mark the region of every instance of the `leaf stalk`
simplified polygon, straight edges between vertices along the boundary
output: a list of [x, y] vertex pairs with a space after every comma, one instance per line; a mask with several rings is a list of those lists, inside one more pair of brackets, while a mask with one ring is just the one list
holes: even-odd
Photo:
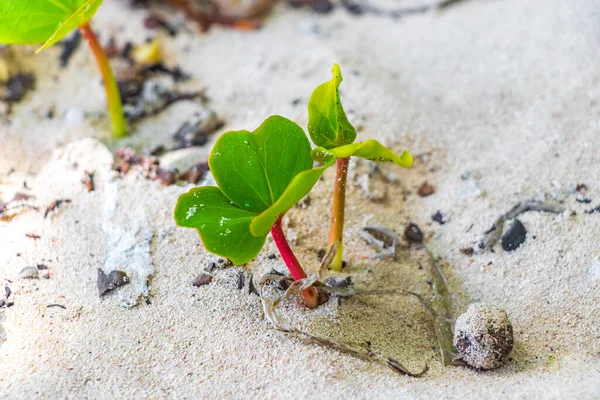
[[337, 240], [337, 252], [335, 257], [329, 268], [333, 270], [341, 271], [343, 263], [343, 234], [345, 211], [345, 203], [348, 168], [350, 157], [336, 159], [336, 178], [334, 188], [329, 240], [329, 246], [332, 246]]
[[[283, 217], [283, 213], [277, 220], [271, 229], [271, 233], [276, 245], [294, 280], [298, 280], [306, 278], [307, 276], [292, 250], [284, 234], [281, 223]], [[316, 308], [319, 304], [317, 291], [312, 286], [302, 291], [302, 293], [306, 306], [310, 308]]]
[[109, 113], [114, 137], [119, 138], [126, 136], [127, 132], [127, 123], [124, 115], [121, 97], [119, 91], [115, 77], [113, 73], [108, 59], [97, 37], [90, 27], [88, 23], [78, 27], [84, 39], [85, 38], [91, 49], [101, 73], [105, 88]]

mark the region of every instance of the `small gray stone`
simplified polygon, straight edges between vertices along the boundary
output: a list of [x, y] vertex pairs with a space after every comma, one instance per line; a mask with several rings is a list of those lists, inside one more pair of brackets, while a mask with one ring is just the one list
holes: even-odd
[[122, 271], [115, 270], [111, 271], [107, 276], [101, 268], [98, 268], [98, 279], [97, 283], [98, 287], [99, 295], [102, 296], [106, 293], [113, 290], [118, 287], [129, 283], [130, 281], [126, 274]]
[[469, 305], [469, 309], [456, 320], [454, 335], [454, 344], [465, 362], [470, 366], [479, 369], [488, 370], [500, 367], [506, 360], [513, 347], [513, 328], [505, 310], [494, 306], [481, 303]]
[[205, 273], [201, 273], [195, 278], [193, 282], [193, 286], [198, 287], [203, 286], [209, 284], [212, 280], [212, 276], [209, 274]]

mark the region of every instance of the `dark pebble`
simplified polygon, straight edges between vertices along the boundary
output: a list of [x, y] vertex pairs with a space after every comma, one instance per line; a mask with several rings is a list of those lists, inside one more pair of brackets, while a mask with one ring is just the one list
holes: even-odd
[[328, 13], [332, 11], [334, 7], [331, 1], [327, 0], [315, 0], [312, 4], [312, 8], [314, 12], [321, 13]]
[[432, 215], [432, 219], [434, 222], [438, 222], [441, 225], [445, 224], [448, 221], [444, 220], [444, 216], [442, 212], [439, 209], [437, 212]]
[[267, 258], [270, 260], [274, 260], [277, 259], [277, 255], [275, 254], [269, 254]]
[[502, 248], [506, 251], [512, 251], [516, 249], [525, 241], [527, 232], [524, 226], [518, 219], [514, 219], [514, 220], [510, 227], [503, 235], [501, 239]]
[[578, 197], [577, 196], [576, 201], [580, 203], [587, 204], [591, 203], [593, 201], [590, 198], [586, 197]]
[[418, 226], [414, 223], [410, 222], [405, 228], [404, 233], [406, 239], [411, 242], [418, 243], [422, 242], [423, 240], [423, 236], [422, 232]]
[[97, 280], [99, 295], [102, 296], [106, 293], [113, 290], [118, 287], [129, 283], [130, 281], [126, 274], [122, 271], [115, 270], [111, 271], [107, 276], [101, 268], [98, 268], [98, 280]]
[[34, 75], [25, 73], [20, 73], [13, 76], [6, 84], [6, 90], [3, 99], [5, 101], [12, 103], [18, 102], [22, 100], [26, 93], [28, 91], [34, 88], [35, 84], [35, 79]]
[[472, 247], [468, 247], [466, 248], [461, 248], [459, 251], [463, 254], [468, 255], [472, 255], [474, 253], [474, 249]]
[[212, 276], [208, 274], [204, 273], [201, 273], [195, 278], [193, 282], [193, 286], [198, 287], [203, 286], [209, 284], [212, 280]]
[[162, 184], [167, 186], [175, 183], [177, 179], [178, 171], [175, 169], [160, 169], [157, 171], [157, 175], [156, 180], [157, 180]]
[[79, 46], [81, 42], [82, 36], [79, 30], [75, 30], [71, 35], [64, 39], [60, 42], [62, 46], [60, 57], [60, 64], [61, 68], [65, 68], [68, 64], [70, 59]]
[[10, 287], [6, 286], [5, 287], [5, 298], [6, 298], [10, 297], [11, 293], [12, 293]]
[[186, 181], [193, 184], [197, 184], [201, 180], [203, 179], [206, 174], [209, 170], [208, 162], [200, 162], [191, 167], [179, 175], [178, 179], [181, 180]]
[[425, 182], [419, 187], [418, 192], [417, 192], [419, 196], [424, 197], [431, 195], [435, 192], [435, 187], [427, 182]]
[[317, 252], [317, 257], [318, 261], [320, 261], [324, 258], [326, 254], [326, 250], [324, 249], [319, 249]]

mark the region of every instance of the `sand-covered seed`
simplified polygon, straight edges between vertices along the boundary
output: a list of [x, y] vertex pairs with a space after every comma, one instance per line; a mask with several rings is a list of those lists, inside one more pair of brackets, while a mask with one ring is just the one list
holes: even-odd
[[480, 303], [470, 304], [467, 311], [458, 318], [455, 325], [454, 338], [454, 344], [465, 362], [474, 368], [487, 370], [500, 367], [506, 360], [513, 347], [513, 328], [505, 310], [492, 305]]

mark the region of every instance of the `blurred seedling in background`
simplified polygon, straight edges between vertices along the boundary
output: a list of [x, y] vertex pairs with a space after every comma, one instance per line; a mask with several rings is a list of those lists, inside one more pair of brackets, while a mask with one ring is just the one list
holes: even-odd
[[405, 151], [399, 156], [375, 140], [369, 139], [363, 142], [354, 143], [356, 136], [356, 131], [347, 118], [341, 103], [339, 92], [339, 86], [342, 81], [341, 71], [338, 65], [334, 64], [332, 71], [333, 76], [331, 80], [320, 85], [314, 90], [309, 100], [308, 107], [309, 122], [308, 129], [311, 139], [318, 147], [312, 150], [311, 154], [315, 161], [325, 162], [335, 156], [337, 169], [334, 189], [329, 241], [329, 247], [336, 243], [338, 247], [334, 260], [329, 267], [334, 270], [341, 270], [343, 253], [343, 233], [346, 185], [349, 161], [351, 156], [356, 156], [373, 161], [384, 162], [393, 162], [401, 167], [408, 168], [412, 166], [413, 158], [411, 154]]
[[44, 43], [37, 51], [38, 52], [53, 45], [62, 39], [73, 30], [77, 28], [88, 43], [93, 53], [103, 78], [106, 94], [113, 135], [118, 138], [127, 135], [127, 123], [123, 111], [122, 102], [116, 81], [107, 57], [89, 23], [103, 0], [0, 0], [0, 44], [31, 44]]
[[[205, 248], [212, 253], [228, 258], [236, 265], [247, 263], [256, 257], [263, 247], [269, 231], [294, 280], [302, 280], [308, 277], [287, 242], [282, 226], [282, 217], [287, 211], [308, 194], [325, 170], [336, 160], [331, 156], [322, 167], [314, 168], [309, 141], [303, 129], [293, 122], [280, 116], [270, 116], [254, 132], [244, 131], [231, 131], [224, 134], [216, 141], [208, 161], [210, 168], [218, 187], [210, 186], [194, 188], [179, 197], [175, 210], [175, 220], [179, 226], [197, 229]], [[318, 306], [318, 296], [316, 290], [311, 286], [301, 290], [307, 307], [314, 308]]]

